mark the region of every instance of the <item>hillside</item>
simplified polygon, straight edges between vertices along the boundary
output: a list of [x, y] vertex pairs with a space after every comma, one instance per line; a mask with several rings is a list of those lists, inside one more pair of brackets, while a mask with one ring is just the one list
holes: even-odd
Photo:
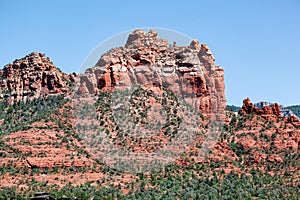
[[27, 199], [37, 192], [46, 192], [54, 199], [267, 199], [300, 199], [298, 188], [300, 181], [299, 164], [300, 121], [296, 118], [281, 116], [279, 104], [256, 109], [250, 99], [245, 99], [238, 113], [231, 111], [230, 107], [225, 111], [226, 101], [224, 93], [224, 70], [214, 64], [214, 58], [208, 47], [194, 39], [189, 46], [180, 47], [169, 45], [167, 41], [158, 37], [154, 31], [146, 33], [138, 30], [130, 34], [125, 46], [113, 49], [101, 56], [96, 66], [88, 69], [84, 74], [66, 74], [59, 70], [44, 54], [33, 53], [6, 66], [0, 72], [1, 89], [0, 112], [0, 199]]
[[227, 105], [226, 109], [230, 111], [237, 112], [242, 108], [234, 105]]
[[300, 105], [295, 105], [293, 106], [289, 106], [286, 108], [292, 111], [292, 112], [300, 118]]
[[[3, 188], [0, 194], [4, 199], [9, 196], [14, 198], [18, 195], [25, 197], [35, 191], [48, 191], [56, 198], [66, 195], [72, 198], [76, 196], [85, 199], [92, 196], [101, 198], [109, 196], [122, 199], [131, 199], [152, 197], [169, 198], [177, 197], [197, 199], [207, 195], [208, 190], [211, 198], [249, 198], [269, 196], [273, 198], [296, 198], [298, 194], [296, 185], [299, 184], [299, 167], [298, 163], [299, 151], [298, 146], [300, 130], [279, 117], [274, 121], [269, 121], [257, 115], [249, 114], [238, 116], [232, 113], [228, 113], [230, 120], [229, 125], [224, 125], [220, 138], [210, 153], [204, 158], [198, 159], [201, 152], [201, 137], [197, 139], [187, 152], [179, 158], [177, 163], [166, 165], [162, 170], [151, 173], [125, 173], [111, 168], [98, 162], [86, 150], [80, 143], [80, 139], [71, 126], [67, 126], [69, 117], [68, 102], [60, 96], [54, 99], [45, 100], [43, 105], [51, 105], [52, 109], [32, 113], [37, 118], [18, 130], [9, 134], [10, 130], [1, 139], [1, 184]], [[7, 108], [5, 116], [13, 115], [24, 108], [36, 108], [37, 101], [25, 104]], [[39, 121], [39, 116], [45, 116]], [[6, 116], [5, 121], [11, 118]], [[244, 191], [238, 194], [237, 191]]]

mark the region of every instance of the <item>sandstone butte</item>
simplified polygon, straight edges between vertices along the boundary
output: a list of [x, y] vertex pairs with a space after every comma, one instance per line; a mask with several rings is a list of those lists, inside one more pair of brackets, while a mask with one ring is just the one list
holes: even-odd
[[126, 88], [130, 87], [134, 84], [142, 85], [160, 91], [161, 87], [165, 87], [173, 91], [177, 95], [182, 96], [207, 117], [213, 120], [225, 121], [225, 116], [226, 100], [224, 91], [225, 87], [224, 82], [224, 70], [220, 67], [215, 65], [213, 56], [208, 46], [204, 44], [200, 45], [197, 40], [192, 40], [189, 46], [170, 46], [167, 40], [159, 38], [157, 33], [154, 31], [145, 32], [141, 30], [136, 30], [131, 33], [128, 38], [125, 46], [112, 49], [101, 56], [95, 67], [87, 69], [85, 74], [79, 76], [79, 88], [78, 93], [82, 95], [87, 94], [97, 94], [101, 91]]

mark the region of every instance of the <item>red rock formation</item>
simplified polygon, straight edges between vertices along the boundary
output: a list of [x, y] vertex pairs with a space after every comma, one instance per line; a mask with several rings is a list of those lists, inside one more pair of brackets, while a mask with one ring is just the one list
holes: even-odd
[[69, 87], [71, 82], [74, 82], [74, 78], [76, 74], [67, 75], [56, 68], [49, 58], [44, 55], [46, 54], [38, 53], [32, 53], [21, 59], [16, 60], [11, 64], [4, 66], [3, 70], [0, 70], [0, 98], [4, 98], [11, 103], [15, 101], [22, 100], [26, 101], [26, 99], [31, 98], [36, 98], [42, 96], [46, 96], [52, 94], [60, 94], [70, 92]]
[[243, 105], [241, 109], [239, 110], [239, 114], [243, 115], [253, 113], [251, 112], [256, 112], [254, 111], [255, 109], [254, 105], [249, 98], [247, 98], [243, 100]]
[[226, 101], [224, 91], [224, 72], [222, 68], [215, 65], [213, 56], [207, 45], [200, 45], [197, 40], [193, 40], [189, 46], [170, 46], [167, 40], [159, 38], [154, 30], [147, 33], [141, 30], [136, 30], [130, 34], [125, 46], [113, 49], [102, 55], [95, 67], [86, 70], [85, 74], [80, 76], [80, 84], [77, 94], [97, 94], [101, 91], [117, 89], [123, 89], [131, 86], [134, 84], [139, 84], [148, 87], [155, 87], [160, 88], [163, 86], [171, 90], [176, 94], [182, 96], [188, 101], [195, 106], [206, 116], [215, 120], [225, 120], [225, 113]]
[[300, 122], [299, 119], [293, 116], [287, 117], [282, 116], [281, 113], [279, 104], [276, 103], [271, 105], [272, 106], [265, 106], [262, 108], [256, 108], [249, 98], [247, 98], [243, 100], [243, 105], [239, 112], [240, 115], [244, 115], [248, 114], [253, 113], [262, 117], [265, 119], [270, 120], [276, 120], [277, 118], [281, 118], [295, 126], [300, 126]]
[[275, 103], [274, 105], [273, 103], [271, 107], [273, 112], [276, 116], [280, 116], [281, 114], [280, 108], [279, 104]]
[[265, 106], [262, 108], [256, 108], [249, 98], [247, 98], [243, 100], [243, 105], [241, 109], [239, 110], [239, 114], [242, 115], [253, 113], [262, 117], [265, 119], [270, 120], [275, 120], [278, 118], [283, 118], [280, 111], [280, 107], [277, 103], [273, 104], [270, 106]]

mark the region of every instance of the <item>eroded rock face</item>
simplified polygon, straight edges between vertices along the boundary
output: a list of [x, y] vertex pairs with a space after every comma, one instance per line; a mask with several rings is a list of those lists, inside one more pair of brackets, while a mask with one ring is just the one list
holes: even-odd
[[182, 96], [196, 107], [206, 116], [214, 120], [224, 120], [225, 116], [226, 100], [224, 92], [224, 72], [222, 68], [215, 65], [213, 56], [209, 48], [203, 44], [201, 46], [197, 40], [193, 40], [189, 46], [170, 46], [167, 40], [159, 38], [155, 31], [145, 32], [141, 30], [136, 30], [130, 34], [125, 46], [112, 49], [108, 52], [102, 55], [95, 67], [87, 69], [85, 73], [80, 76], [80, 85], [77, 93], [81, 95], [99, 94], [102, 91], [126, 88], [130, 87], [135, 84], [158, 89], [165, 87], [171, 90], [176, 94]]
[[28, 55], [23, 58], [15, 60], [14, 62], [5, 66], [0, 71], [0, 98], [5, 98], [8, 103], [12, 103], [16, 101], [21, 100], [25, 101], [29, 99], [47, 96], [50, 95], [61, 94], [70, 92], [70, 86], [75, 80], [76, 74], [67, 75], [56, 68], [49, 58], [46, 57], [45, 54], [35, 52]]

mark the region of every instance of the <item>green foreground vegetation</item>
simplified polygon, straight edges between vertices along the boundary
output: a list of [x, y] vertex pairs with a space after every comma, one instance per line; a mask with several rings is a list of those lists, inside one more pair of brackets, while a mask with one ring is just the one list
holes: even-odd
[[[128, 185], [129, 194], [124, 195], [119, 186], [110, 185], [107, 187], [103, 187], [99, 184], [98, 186], [93, 186], [88, 183], [77, 186], [68, 185], [60, 190], [54, 188], [50, 189], [43, 183], [37, 183], [36, 187], [41, 191], [48, 191], [51, 195], [52, 199], [88, 199], [93, 198], [94, 200], [99, 199], [187, 199], [300, 199], [299, 188], [291, 184], [292, 180], [282, 181], [282, 178], [288, 178], [288, 176], [284, 177], [276, 176], [271, 176], [259, 170], [251, 170], [251, 175], [231, 173], [227, 175], [223, 174], [225, 172], [218, 172], [208, 175], [207, 170], [213, 166], [201, 165], [192, 165], [182, 170], [177, 166], [172, 165], [166, 167], [163, 172], [152, 174], [150, 178], [140, 174], [136, 182]], [[0, 199], [28, 199], [33, 193], [16, 193], [16, 187], [0, 189]]]
[[[33, 196], [34, 192], [41, 191], [50, 193], [52, 199], [149, 199], [300, 199], [299, 188], [299, 184], [295, 184], [294, 176], [288, 172], [281, 174], [271, 175], [256, 168], [250, 164], [246, 167], [253, 169], [245, 169], [245, 165], [242, 164], [243, 157], [250, 152], [239, 149], [236, 143], [232, 140], [230, 147], [240, 159], [240, 161], [233, 162], [233, 166], [242, 169], [242, 173], [234, 172], [227, 174], [221, 169], [228, 164], [226, 159], [221, 162], [215, 162], [200, 164], [191, 164], [185, 167], [176, 165], [168, 165], [160, 171], [147, 176], [141, 173], [137, 175], [136, 181], [130, 183], [126, 183], [125, 188], [128, 191], [124, 195], [124, 187], [113, 185], [108, 181], [104, 186], [103, 182], [91, 183], [86, 183], [79, 186], [74, 186], [70, 183], [62, 189], [49, 185], [45, 182], [32, 181], [28, 189], [24, 191], [20, 191], [15, 187], [0, 189], [0, 200], [27, 199]], [[0, 136], [6, 135], [15, 131], [28, 129], [33, 122], [44, 120], [55, 120], [51, 115], [69, 101], [62, 96], [58, 96], [45, 99], [38, 99], [24, 103], [20, 102], [10, 106], [0, 103], [0, 117], [3, 121], [0, 131]], [[299, 151], [293, 155], [286, 152], [286, 160], [281, 163], [264, 163], [265, 169], [278, 169], [278, 171], [285, 169], [291, 166], [299, 166]], [[225, 129], [231, 134], [243, 127], [243, 122], [250, 116], [242, 117], [236, 115]], [[106, 167], [103, 167], [100, 171], [112, 177], [123, 173]], [[267, 142], [271, 142], [271, 138], [265, 135], [261, 134]], [[265, 153], [273, 152], [273, 149], [265, 150]], [[270, 125], [266, 124], [266, 130]], [[226, 134], [221, 137], [227, 138]]]

